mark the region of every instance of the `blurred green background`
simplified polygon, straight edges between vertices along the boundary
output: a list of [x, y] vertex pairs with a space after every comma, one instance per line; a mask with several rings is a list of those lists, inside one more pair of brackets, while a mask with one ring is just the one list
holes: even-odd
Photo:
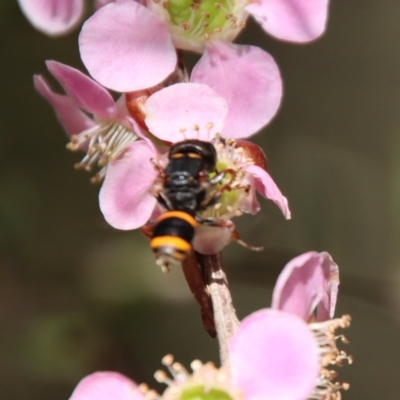
[[[22, 16], [15, 0], [2, 0], [0, 6], [1, 69], [0, 154], [0, 397], [9, 400], [35, 399], [48, 400], [67, 400], [78, 381], [85, 375], [97, 370], [117, 370], [157, 388], [151, 374], [160, 367], [160, 358], [169, 352], [186, 365], [195, 358], [217, 361], [217, 344], [203, 330], [197, 305], [191, 297], [178, 267], [169, 275], [163, 275], [155, 265], [146, 240], [137, 232], [119, 232], [107, 226], [98, 209], [98, 187], [89, 184], [89, 175], [72, 169], [79, 156], [65, 151], [66, 138], [47, 103], [33, 91], [32, 74], [45, 72], [44, 59], [54, 59], [83, 69], [78, 53], [76, 33], [65, 38], [50, 39], [35, 31]], [[309, 250], [329, 251], [341, 269], [341, 283], [337, 316], [349, 312], [353, 318], [352, 328], [346, 332], [352, 344], [345, 349], [355, 357], [354, 366], [341, 368], [340, 378], [351, 383], [350, 392], [344, 394], [345, 399], [399, 399], [398, 381], [400, 374], [400, 264], [400, 78], [400, 4], [389, 0], [332, 1], [327, 34], [320, 41], [304, 46], [282, 43], [268, 37], [253, 22], [240, 38], [240, 42], [257, 44], [270, 52], [279, 64], [285, 84], [285, 95], [278, 117], [254, 139], [266, 150], [270, 172], [290, 202], [293, 219], [287, 223], [274, 205], [262, 200], [262, 212], [253, 218], [243, 218], [237, 222], [243, 239], [252, 244], [266, 246], [263, 254], [253, 253], [232, 244], [223, 253], [239, 317], [270, 304], [271, 290], [280, 269], [293, 256]]]

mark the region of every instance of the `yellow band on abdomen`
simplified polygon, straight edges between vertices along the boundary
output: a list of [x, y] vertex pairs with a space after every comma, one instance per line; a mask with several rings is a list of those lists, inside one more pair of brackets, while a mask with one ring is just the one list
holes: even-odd
[[168, 211], [159, 216], [158, 220], [157, 218], [157, 223], [163, 220], [170, 218], [176, 218], [181, 219], [187, 222], [194, 228], [196, 228], [197, 224], [196, 220], [189, 214], [185, 212], [181, 211]]
[[192, 247], [190, 243], [183, 239], [179, 237], [175, 236], [171, 236], [167, 235], [169, 236], [161, 236], [151, 239], [150, 243], [150, 247], [154, 250], [155, 250], [161, 247], [171, 247], [181, 252], [186, 253], [190, 252], [190, 251]]

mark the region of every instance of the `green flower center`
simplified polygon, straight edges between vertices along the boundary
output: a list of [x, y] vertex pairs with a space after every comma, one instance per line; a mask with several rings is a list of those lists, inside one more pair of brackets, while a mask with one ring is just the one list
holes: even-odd
[[166, 9], [170, 17], [172, 24], [181, 28], [191, 36], [200, 36], [206, 38], [213, 34], [221, 32], [228, 28], [237, 29], [238, 18], [234, 14], [235, 0], [168, 0]]
[[[243, 194], [242, 189], [233, 189], [231, 190], [224, 190], [218, 200], [218, 203], [220, 203], [218, 210], [218, 214], [222, 216], [223, 215], [229, 212], [229, 208], [236, 208], [239, 200]], [[224, 177], [221, 182], [215, 185], [215, 190], [226, 185], [232, 183], [232, 175], [228, 172]], [[218, 161], [216, 166], [217, 172], [221, 172], [229, 167], [228, 165], [220, 161]], [[210, 174], [210, 178], [212, 178], [217, 174], [215, 173]]]
[[204, 386], [198, 386], [192, 387], [185, 390], [181, 395], [179, 400], [234, 400], [226, 391], [218, 389], [212, 388], [206, 390]]

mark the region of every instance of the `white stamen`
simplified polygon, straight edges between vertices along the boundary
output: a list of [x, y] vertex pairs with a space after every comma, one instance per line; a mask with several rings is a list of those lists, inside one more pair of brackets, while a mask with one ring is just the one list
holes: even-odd
[[347, 314], [341, 318], [315, 323], [308, 324], [318, 342], [321, 362], [321, 368], [316, 388], [309, 399], [314, 400], [341, 400], [341, 390], [348, 390], [350, 384], [346, 383], [332, 382], [338, 375], [336, 371], [327, 369], [329, 365], [342, 366], [345, 361], [350, 365], [352, 362], [352, 357], [347, 355], [344, 351], [338, 349], [335, 341], [340, 340], [344, 343], [348, 342], [346, 338], [342, 335], [334, 335], [337, 328], [347, 328], [350, 324], [351, 318]]
[[137, 140], [138, 136], [131, 130], [118, 122], [100, 121], [98, 124], [88, 129], [77, 135], [71, 136], [71, 142], [67, 144], [67, 148], [72, 151], [76, 151], [83, 148], [87, 147], [87, 153], [79, 163], [75, 164], [75, 168], [90, 171], [96, 166], [101, 168], [100, 170], [91, 181], [94, 182], [100, 182], [105, 176], [107, 164], [115, 159], [123, 153], [127, 146]]

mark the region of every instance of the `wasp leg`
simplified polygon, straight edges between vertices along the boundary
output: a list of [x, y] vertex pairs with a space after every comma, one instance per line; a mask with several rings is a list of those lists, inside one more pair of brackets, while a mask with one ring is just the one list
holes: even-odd
[[232, 240], [233, 240], [240, 245], [245, 248], [254, 251], [263, 251], [265, 247], [261, 246], [252, 246], [241, 240], [240, 236], [236, 228], [234, 228], [234, 229], [232, 232], [232, 237], [231, 235]]
[[208, 181], [212, 185], [214, 185], [222, 181], [222, 180], [227, 174], [231, 174], [231, 178], [228, 184], [231, 184], [236, 177], [236, 171], [232, 169], [228, 168], [227, 168], [218, 173], [218, 174]]
[[172, 210], [173, 208], [172, 204], [171, 203], [167, 197], [161, 192], [155, 195], [155, 196], [159, 204], [167, 210]]
[[164, 178], [165, 176], [165, 167], [160, 164], [158, 159], [156, 158], [151, 158], [150, 160], [151, 162], [157, 170], [161, 178]]
[[155, 196], [159, 204], [167, 210], [169, 210], [173, 209], [173, 207], [170, 201], [167, 196], [163, 193], [163, 180], [161, 179], [157, 179], [151, 191], [154, 196]]
[[232, 175], [231, 176], [228, 182], [219, 188], [212, 191], [208, 196], [201, 204], [201, 208], [205, 209], [210, 206], [215, 204], [221, 196], [223, 192], [232, 190], [231, 185], [236, 177], [236, 171], [232, 169], [226, 169], [222, 171], [208, 182], [210, 185], [214, 185], [222, 181], [223, 178], [228, 174]]
[[156, 226], [153, 224], [149, 224], [142, 226], [141, 231], [143, 235], [149, 239], [151, 239], [153, 235], [154, 226]]
[[263, 251], [264, 247], [252, 246], [243, 241], [240, 237], [239, 233], [231, 220], [220, 219], [208, 218], [203, 218], [199, 216], [196, 216], [196, 220], [203, 225], [214, 227], [228, 228], [231, 232], [231, 239], [243, 247], [250, 250], [255, 251]]

